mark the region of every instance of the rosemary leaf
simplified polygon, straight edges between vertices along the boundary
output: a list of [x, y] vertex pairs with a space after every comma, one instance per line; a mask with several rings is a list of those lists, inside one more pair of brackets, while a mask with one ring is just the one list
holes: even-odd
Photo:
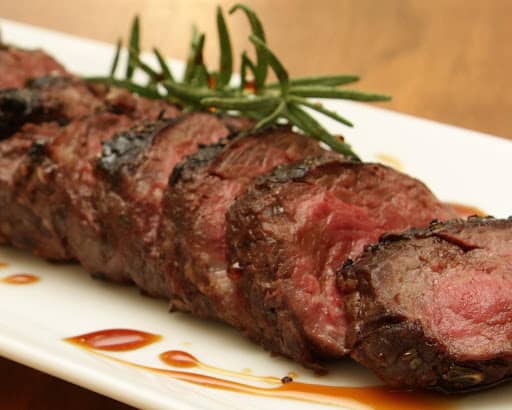
[[217, 79], [216, 88], [221, 88], [229, 84], [232, 75], [233, 67], [232, 48], [229, 34], [221, 8], [217, 6], [217, 26], [219, 39], [220, 57], [219, 71]]
[[290, 92], [297, 96], [304, 97], [326, 98], [345, 99], [370, 102], [373, 101], [387, 101], [391, 99], [389, 96], [380, 94], [367, 93], [355, 90], [340, 89], [324, 86], [295, 86], [290, 88]]
[[205, 98], [200, 101], [203, 106], [210, 107], [214, 107], [222, 109], [242, 111], [251, 110], [273, 110], [278, 105], [279, 101], [278, 97], [268, 96], [254, 96], [250, 98], [245, 97], [226, 97], [220, 98], [216, 97], [210, 98]]
[[204, 88], [208, 88], [210, 84], [209, 83], [210, 76], [206, 67], [204, 63], [201, 63], [196, 66], [191, 79], [190, 84], [196, 87]]
[[203, 49], [204, 45], [205, 37], [204, 33], [199, 34], [196, 27], [194, 25], [192, 31], [192, 37], [191, 44], [183, 81], [184, 83], [189, 84], [193, 78], [197, 70], [197, 66], [203, 63]]
[[266, 126], [270, 125], [275, 122], [276, 122], [279, 117], [282, 116], [283, 112], [286, 107], [286, 103], [282, 100], [277, 107], [270, 114], [258, 121], [254, 127], [255, 130], [266, 127]]
[[247, 117], [251, 118], [257, 121], [258, 121], [264, 118], [266, 113], [259, 111], [248, 110], [243, 112], [243, 115]]
[[168, 91], [170, 95], [178, 98], [186, 102], [195, 104], [200, 106], [200, 101], [205, 98], [218, 96], [219, 95], [210, 89], [204, 87], [202, 88], [198, 88], [191, 85], [181, 84], [169, 81], [167, 81], [162, 83], [162, 84]]
[[247, 71], [250, 70], [252, 74], [253, 78], [255, 78], [255, 66], [251, 59], [248, 57], [246, 52], [244, 51], [241, 56], [241, 64], [240, 73], [241, 77], [240, 88], [242, 91], [246, 88], [247, 82]]
[[116, 72], [119, 61], [120, 53], [122, 45], [122, 41], [120, 37], [117, 41], [115, 55], [114, 53], [114, 57], [110, 71], [110, 77], [114, 77]]
[[267, 46], [263, 41], [254, 35], [250, 35], [249, 38], [255, 45], [261, 51], [265, 53], [269, 64], [271, 66], [279, 81], [281, 92], [283, 97], [287, 96], [289, 88], [289, 78], [288, 73], [282, 64], [271, 50]]
[[334, 111], [324, 108], [320, 103], [312, 102], [310, 100], [303, 98], [294, 96], [290, 96], [288, 101], [302, 105], [306, 106], [323, 114], [333, 119], [350, 127], [353, 127], [353, 123], [352, 123]]
[[[128, 45], [129, 45], [129, 50], [133, 50], [135, 55], [138, 56], [140, 52], [140, 32], [139, 17], [137, 14], [134, 18], [132, 25], [130, 37]], [[133, 76], [135, 68], [135, 63], [132, 58], [132, 54], [130, 51], [126, 72], [126, 79], [131, 80]]]
[[325, 143], [335, 151], [347, 156], [351, 157], [354, 159], [359, 160], [359, 158], [351, 149], [350, 145], [330, 134], [325, 128], [306, 112], [295, 104], [289, 103], [287, 106], [286, 115], [289, 120], [308, 134], [313, 137], [320, 140]]
[[154, 48], [153, 50], [156, 57], [159, 63], [160, 67], [162, 71], [162, 75], [164, 80], [168, 80], [173, 81], [174, 79], [172, 73], [165, 60], [163, 56], [157, 48]]
[[[255, 12], [244, 4], [238, 3], [230, 9], [229, 13], [231, 14], [238, 10], [242, 10], [246, 15], [251, 26], [252, 34], [260, 39], [265, 44], [266, 39], [263, 27]], [[260, 48], [256, 48], [256, 53], [257, 61], [254, 72], [255, 76], [255, 86], [256, 90], [259, 90], [263, 87], [266, 80], [268, 69], [268, 65], [265, 52]]]
[[162, 97], [157, 90], [150, 87], [144, 86], [139, 85], [129, 80], [121, 80], [109, 77], [88, 77], [84, 79], [89, 82], [96, 83], [109, 84], [117, 87], [124, 88], [132, 92], [151, 99], [161, 99]]
[[150, 78], [153, 82], [157, 82], [161, 79], [161, 75], [141, 60], [139, 56], [135, 50], [131, 49], [130, 52], [130, 57], [133, 62], [135, 68], [139, 68], [145, 72]]
[[[305, 77], [290, 79], [290, 85], [293, 86], [339, 86], [359, 81], [359, 77], [354, 75], [328, 75], [324, 76], [317, 76]], [[279, 83], [274, 82], [267, 85], [265, 87], [270, 89], [279, 87]]]

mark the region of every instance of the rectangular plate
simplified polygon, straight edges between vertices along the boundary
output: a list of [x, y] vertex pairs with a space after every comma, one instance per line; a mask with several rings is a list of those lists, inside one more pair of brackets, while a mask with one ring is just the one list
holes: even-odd
[[[311, 403], [265, 398], [211, 389], [186, 383], [102, 358], [64, 342], [63, 338], [101, 329], [114, 328], [133, 328], [163, 335], [161, 342], [133, 352], [111, 355], [146, 365], [162, 367], [157, 355], [166, 350], [186, 350], [207, 364], [239, 372], [249, 369], [256, 375], [284, 376], [290, 372], [296, 372], [302, 382], [352, 386], [377, 384], [378, 380], [363, 368], [348, 360], [339, 363], [325, 376], [320, 377], [288, 360], [273, 357], [228, 327], [177, 313], [168, 315], [166, 303], [139, 295], [136, 289], [113, 285], [92, 279], [77, 265], [54, 265], [13, 249], [0, 246], [0, 261], [8, 263], [8, 267], [0, 270], [0, 277], [19, 272], [28, 272], [41, 276], [41, 281], [29, 286], [9, 286], [0, 284], [0, 353], [6, 357], [137, 407], [149, 408], [214, 409], [236, 408], [245, 409], [279, 409], [325, 408]], [[365, 160], [376, 161], [391, 157], [401, 170], [422, 179], [443, 200], [476, 206], [497, 217], [507, 217], [512, 209], [512, 192], [506, 188], [512, 171], [512, 142], [503, 139], [351, 102], [327, 101], [326, 106], [337, 110], [355, 123], [355, 129], [343, 128], [324, 118], [323, 123], [335, 132], [343, 134]], [[88, 75], [103, 75], [108, 72], [113, 52], [111, 45], [58, 33], [0, 19], [4, 40], [22, 47], [42, 47], [61, 61], [73, 72]], [[485, 408], [502, 409], [509, 408], [512, 401], [512, 385], [506, 385], [486, 392], [475, 394], [457, 401], [457, 407], [470, 409]], [[347, 408], [354, 408], [354, 404], [347, 403]]]

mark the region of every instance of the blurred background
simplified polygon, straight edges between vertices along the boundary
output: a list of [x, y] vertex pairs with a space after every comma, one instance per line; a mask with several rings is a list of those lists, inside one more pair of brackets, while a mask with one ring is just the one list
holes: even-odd
[[[245, 0], [246, 4], [255, 10], [263, 21], [269, 44], [285, 64], [293, 76], [336, 73], [353, 73], [361, 75], [360, 89], [391, 94], [394, 101], [381, 105], [386, 108], [489, 133], [512, 139], [512, 22], [512, 0], [283, 0]], [[137, 13], [142, 17], [142, 45], [147, 49], [156, 44], [171, 58], [186, 59], [192, 23], [206, 33], [206, 56], [210, 67], [215, 67], [217, 60], [217, 38], [215, 22], [215, 9], [218, 3], [226, 12], [237, 0], [71, 0], [0, 0], [0, 17], [36, 25], [77, 35], [114, 43], [120, 35], [126, 37], [132, 17]], [[124, 405], [4, 359], [0, 359], [0, 408], [5, 409], [129, 409]], [[248, 25], [244, 16], [238, 13], [226, 18], [237, 54], [244, 48], [251, 49], [247, 41]]]
[[[387, 93], [395, 98], [383, 107], [505, 137], [512, 138], [512, 95], [510, 83], [512, 68], [512, 23], [512, 0], [360, 0], [356, 1], [330, 0], [245, 0], [246, 4], [253, 8], [263, 21], [269, 43], [293, 76], [334, 73], [356, 73], [362, 77], [359, 89]], [[206, 57], [212, 68], [217, 63], [217, 38], [215, 22], [215, 9], [218, 3], [226, 12], [237, 0], [72, 0], [22, 0], [18, 1], [0, 1], [0, 16], [6, 18], [109, 42], [115, 42], [120, 35], [126, 37], [132, 17], [138, 12], [142, 19], [142, 44], [147, 49], [156, 44], [170, 57], [184, 59], [187, 54], [191, 28], [194, 21], [206, 35]], [[244, 16], [238, 12], [227, 20], [237, 54], [244, 48], [251, 49], [247, 41], [248, 25]]]

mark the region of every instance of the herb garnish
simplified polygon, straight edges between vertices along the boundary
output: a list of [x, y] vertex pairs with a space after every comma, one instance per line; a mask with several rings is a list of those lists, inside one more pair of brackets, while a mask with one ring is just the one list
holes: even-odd
[[[203, 54], [205, 35], [193, 27], [190, 49], [182, 81], [176, 79], [159, 50], [154, 47], [153, 52], [159, 64], [159, 69], [154, 69], [140, 59], [140, 24], [138, 16], [133, 19], [129, 41], [129, 53], [125, 77], [121, 79], [114, 77], [118, 66], [122, 43], [119, 39], [109, 77], [88, 77], [89, 81], [105, 83], [124, 88], [148, 98], [166, 99], [183, 107], [184, 111], [205, 110], [234, 113], [256, 119], [255, 129], [259, 129], [273, 124], [287, 122], [297, 127], [304, 133], [325, 143], [337, 152], [353, 157], [358, 158], [349, 145], [340, 137], [332, 135], [303, 108], [307, 108], [321, 113], [345, 125], [352, 127], [352, 123], [337, 113], [324, 107], [319, 103], [312, 102], [307, 98], [323, 98], [346, 99], [360, 101], [385, 101], [391, 98], [385, 95], [368, 93], [338, 87], [358, 81], [360, 77], [353, 75], [333, 75], [297, 78], [290, 78], [287, 71], [274, 53], [268, 47], [263, 27], [258, 17], [250, 8], [243, 4], [238, 4], [230, 9], [229, 14], [240, 11], [246, 15], [252, 30], [249, 38], [255, 49], [255, 62], [251, 59], [245, 50], [241, 53], [240, 82], [237, 86], [232, 84], [233, 63], [233, 53], [230, 37], [222, 10], [217, 7], [217, 27], [220, 51], [219, 71], [210, 71], [204, 63]], [[138, 70], [145, 72], [149, 79], [146, 85], [140, 85], [132, 81], [134, 73]], [[266, 83], [269, 68], [274, 72], [278, 82]]]

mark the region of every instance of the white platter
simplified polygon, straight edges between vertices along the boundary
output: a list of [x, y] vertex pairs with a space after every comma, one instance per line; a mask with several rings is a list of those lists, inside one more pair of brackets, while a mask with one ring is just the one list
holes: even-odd
[[[136, 351], [111, 355], [146, 365], [162, 367], [157, 357], [159, 353], [169, 349], [186, 350], [208, 364], [236, 371], [250, 369], [255, 374], [281, 377], [292, 371], [299, 374], [297, 381], [348, 386], [378, 384], [377, 380], [367, 371], [349, 361], [338, 364], [325, 376], [320, 377], [287, 360], [273, 357], [225, 326], [198, 320], [181, 314], [168, 315], [165, 302], [140, 296], [135, 289], [112, 285], [91, 279], [80, 267], [72, 265], [54, 265], [9, 248], [0, 247], [0, 261], [9, 264], [0, 270], [0, 277], [19, 272], [30, 272], [39, 276], [41, 281], [29, 286], [11, 286], [0, 283], [0, 354], [11, 359], [140, 408], [187, 409], [295, 409], [325, 408], [315, 404], [234, 393], [197, 386], [107, 360], [64, 342], [63, 338], [101, 329], [114, 328], [133, 328], [162, 335], [164, 339], [153, 345]], [[365, 160], [378, 160], [382, 154], [390, 155], [401, 163], [404, 171], [425, 181], [441, 199], [476, 206], [497, 217], [505, 217], [512, 213], [512, 192], [507, 188], [512, 171], [512, 142], [503, 139], [351, 102], [327, 102], [328, 107], [337, 109], [357, 125], [354, 129], [339, 128], [331, 121], [323, 121], [336, 132], [343, 133]], [[61, 61], [72, 71], [87, 75], [107, 73], [113, 52], [111, 45], [58, 33], [0, 19], [4, 41], [26, 47], [42, 47]], [[506, 385], [486, 392], [472, 395], [457, 402], [457, 407], [471, 409], [485, 408], [508, 409], [512, 400], [512, 385]]]

